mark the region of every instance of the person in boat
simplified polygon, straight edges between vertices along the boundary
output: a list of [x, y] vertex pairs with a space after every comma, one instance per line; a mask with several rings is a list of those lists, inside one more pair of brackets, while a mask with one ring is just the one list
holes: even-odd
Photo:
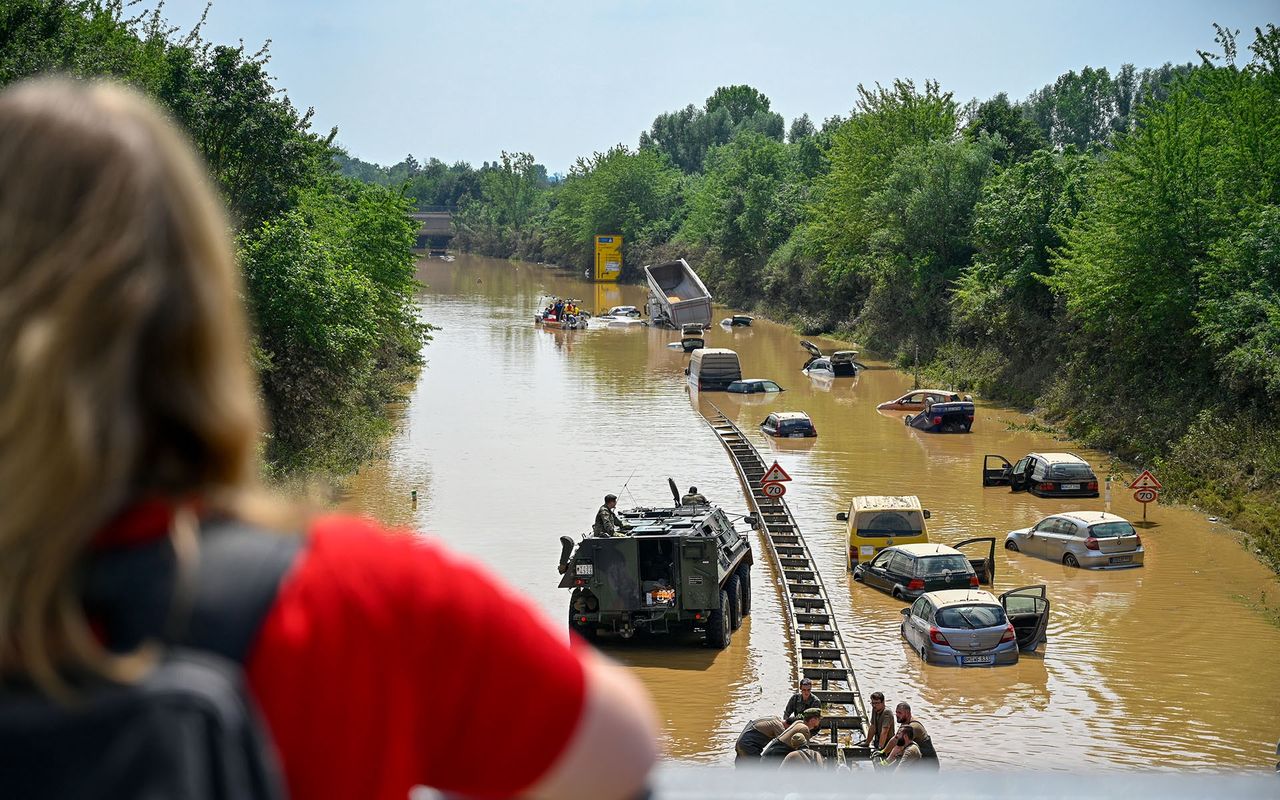
[[793, 751], [791, 743], [797, 733], [802, 734], [806, 740], [812, 737], [816, 732], [821, 722], [821, 710], [817, 708], [811, 708], [803, 711], [801, 720], [795, 722], [778, 736], [769, 742], [761, 752], [761, 761], [782, 761], [787, 754]]
[[690, 486], [688, 492], [682, 496], [681, 505], [687, 506], [696, 505], [707, 505], [708, 501], [705, 496], [699, 493], [696, 486]]
[[617, 499], [616, 495], [607, 494], [602, 505], [598, 511], [592, 528], [593, 534], [598, 537], [624, 536], [633, 527], [618, 516], [615, 510]]
[[775, 738], [781, 735], [787, 727], [782, 718], [771, 716], [749, 721], [739, 736], [735, 744], [735, 767], [743, 762], [752, 763], [758, 762], [763, 749]]
[[779, 770], [823, 768], [825, 765], [823, 756], [815, 750], [809, 747], [808, 738], [802, 733], [794, 733], [789, 743], [793, 750], [786, 754], [779, 766]]
[[799, 691], [790, 698], [785, 708], [783, 718], [789, 724], [800, 718], [804, 711], [811, 708], [821, 708], [822, 702], [820, 698], [812, 692], [812, 680], [806, 677], [799, 682]]
[[563, 319], [565, 305], [562, 300], [557, 299], [554, 307], [554, 311], [556, 319], [559, 320]]
[[[0, 517], [0, 651], [6, 680], [0, 703], [6, 736], [28, 730], [45, 758], [92, 764], [91, 774], [67, 774], [57, 786], [4, 792], [5, 796], [142, 795], [141, 787], [187, 788], [165, 796], [268, 796], [399, 799], [425, 784], [451, 796], [633, 798], [642, 795], [646, 773], [657, 757], [655, 714], [637, 678], [545, 624], [539, 605], [483, 567], [426, 537], [406, 536], [348, 514], [314, 514], [263, 487], [261, 397], [252, 369], [250, 326], [226, 206], [190, 142], [147, 97], [108, 81], [43, 78], [11, 84], [0, 93], [0, 358], [0, 475], [5, 511]], [[457, 748], [490, 735], [497, 714], [509, 714], [503, 730], [517, 742], [495, 770], [492, 748]], [[137, 753], [127, 741], [101, 739], [105, 730], [150, 742], [178, 732], [171, 751]], [[521, 692], [464, 695], [457, 686], [495, 685], [518, 675]], [[86, 740], [102, 742], [100, 761], [92, 761]], [[193, 764], [209, 772], [176, 772]], [[193, 713], [197, 696], [208, 711]]]
[[895, 716], [899, 725], [898, 736], [894, 738], [893, 746], [886, 759], [886, 763], [891, 763], [901, 758], [905, 743], [901, 736], [902, 730], [906, 727], [911, 727], [913, 731], [912, 742], [920, 749], [922, 762], [934, 769], [938, 769], [940, 765], [936, 751], [930, 737], [922, 723], [913, 717], [909, 703], [899, 702], [895, 709]]

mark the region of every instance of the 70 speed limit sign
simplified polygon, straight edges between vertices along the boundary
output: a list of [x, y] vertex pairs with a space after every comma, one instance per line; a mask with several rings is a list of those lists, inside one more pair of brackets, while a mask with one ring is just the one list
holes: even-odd
[[786, 492], [786, 488], [783, 483], [775, 481], [765, 481], [761, 483], [761, 490], [767, 497], [774, 498], [781, 498]]

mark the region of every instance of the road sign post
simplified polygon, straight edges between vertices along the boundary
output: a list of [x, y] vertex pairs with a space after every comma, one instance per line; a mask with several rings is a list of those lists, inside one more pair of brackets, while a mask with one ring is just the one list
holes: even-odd
[[1162, 485], [1149, 470], [1144, 469], [1134, 481], [1128, 487], [1134, 490], [1134, 500], [1143, 504], [1143, 522], [1147, 522], [1147, 504], [1157, 500]]

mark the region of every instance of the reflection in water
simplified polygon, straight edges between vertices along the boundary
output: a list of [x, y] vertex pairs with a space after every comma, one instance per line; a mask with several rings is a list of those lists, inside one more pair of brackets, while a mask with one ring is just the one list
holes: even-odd
[[[597, 313], [619, 304], [644, 305], [641, 286], [595, 286], [540, 267], [463, 256], [453, 263], [422, 261], [424, 316], [441, 327], [426, 352], [428, 365], [404, 410], [386, 459], [367, 466], [351, 481], [345, 506], [441, 537], [456, 549], [472, 554], [532, 596], [558, 628], [564, 625], [568, 595], [557, 587], [558, 536], [584, 534], [604, 493], [618, 493], [621, 506], [669, 503], [666, 478], [695, 485], [732, 515], [746, 512], [745, 500], [728, 458], [699, 415], [718, 405], [794, 478], [786, 495], [825, 579], [864, 691], [883, 690], [891, 703], [907, 699], [925, 721], [947, 765], [1072, 769], [1087, 766], [1270, 768], [1280, 720], [1280, 632], [1241, 601], [1275, 586], [1274, 578], [1240, 547], [1229, 532], [1186, 509], [1153, 507], [1154, 527], [1142, 530], [1147, 567], [1133, 571], [1088, 572], [1004, 551], [997, 553], [997, 591], [1044, 582], [1053, 605], [1045, 655], [1025, 656], [1013, 667], [962, 670], [923, 664], [898, 635], [900, 601], [848, 581], [842, 525], [833, 519], [854, 494], [916, 494], [933, 513], [930, 536], [938, 543], [1005, 532], [1061, 510], [1102, 507], [1103, 500], [1047, 500], [980, 485], [982, 455], [993, 452], [1012, 459], [1035, 450], [1079, 450], [1101, 471], [1108, 459], [1039, 434], [1007, 429], [1024, 416], [980, 403], [972, 435], [925, 434], [874, 407], [910, 389], [910, 378], [874, 362], [857, 377], [818, 381], [799, 371], [808, 356], [790, 330], [759, 319], [750, 327], [711, 326], [706, 344], [738, 350], [745, 376], [774, 379], [788, 391], [767, 397], [688, 391], [683, 373], [688, 354], [666, 347], [678, 334], [644, 327], [549, 332], [531, 325], [539, 294], [594, 299]], [[692, 761], [728, 763], [734, 737], [749, 718], [780, 712], [793, 687], [782, 613], [763, 545], [757, 538], [753, 613], [725, 652], [640, 639], [606, 648], [645, 681], [660, 708], [671, 756]], [[769, 412], [807, 411], [820, 433], [816, 439], [772, 440], [756, 427]], [[1142, 508], [1117, 488], [1112, 510], [1135, 520]], [[842, 344], [818, 339], [823, 351]]]

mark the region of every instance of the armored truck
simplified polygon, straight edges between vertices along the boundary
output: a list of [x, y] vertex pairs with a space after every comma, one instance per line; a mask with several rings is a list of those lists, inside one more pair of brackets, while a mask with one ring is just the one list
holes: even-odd
[[[612, 537], [584, 536], [576, 543], [568, 536], [561, 537], [560, 587], [571, 590], [568, 613], [569, 628], [590, 641], [600, 634], [612, 634], [628, 640], [639, 630], [658, 635], [702, 631], [705, 643], [720, 650], [728, 646], [733, 632], [750, 612], [750, 567], [754, 560], [749, 542], [720, 508], [709, 504], [682, 505], [672, 483], [676, 504], [669, 508], [636, 508], [619, 514], [631, 529]], [[753, 517], [746, 518], [749, 525], [758, 525]]]

